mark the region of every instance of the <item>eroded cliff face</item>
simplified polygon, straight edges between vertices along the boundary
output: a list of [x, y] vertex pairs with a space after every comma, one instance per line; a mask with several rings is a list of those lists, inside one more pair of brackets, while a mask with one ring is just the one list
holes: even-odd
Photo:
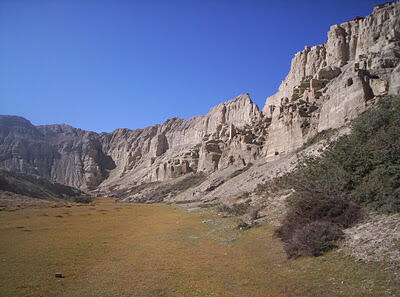
[[231, 166], [241, 166], [262, 157], [262, 149], [265, 143], [269, 121], [251, 100], [247, 93], [236, 98], [213, 107], [207, 115], [186, 119], [173, 118], [160, 125], [149, 127], [142, 130], [117, 130], [109, 134], [101, 134], [104, 152], [116, 161], [116, 168], [110, 172], [109, 176], [98, 188], [103, 191], [120, 190], [126, 187], [142, 183], [158, 182], [179, 177], [191, 173], [201, 172], [208, 173]]
[[[218, 172], [232, 172], [259, 160], [269, 161], [278, 159], [300, 147], [310, 138], [320, 131], [341, 127], [357, 116], [382, 96], [400, 94], [400, 4], [388, 3], [374, 8], [373, 13], [365, 18], [358, 17], [351, 21], [330, 27], [327, 42], [321, 45], [306, 48], [294, 56], [289, 73], [276, 94], [268, 98], [262, 112], [252, 101], [247, 93], [213, 107], [207, 115], [187, 119], [173, 118], [162, 124], [134, 130], [118, 129], [110, 133], [97, 133], [85, 131], [65, 125], [35, 126], [21, 117], [0, 116], [0, 167], [29, 174], [36, 174], [58, 182], [80, 188], [105, 194], [137, 188], [140, 185], [175, 179], [194, 173], [210, 176], [219, 176]], [[132, 197], [127, 201], [135, 201], [134, 192]]]
[[374, 98], [387, 95], [398, 95], [400, 91], [399, 85], [400, 61], [400, 5], [393, 2], [374, 7], [373, 13], [365, 18], [358, 17], [351, 21], [331, 27], [328, 33], [328, 41], [324, 44], [306, 48], [302, 51], [296, 54], [292, 61], [290, 72], [281, 85], [278, 92], [267, 99], [263, 111], [267, 117], [273, 117], [266, 152], [268, 158], [290, 151], [300, 146], [319, 131], [340, 127], [356, 117], [367, 108]]
[[195, 117], [187, 120], [176, 118], [171, 119], [162, 124], [136, 130], [118, 129], [110, 133], [94, 133], [64, 125], [34, 126], [28, 121], [20, 117], [8, 116], [0, 116], [0, 167], [19, 172], [38, 175], [62, 183], [87, 190], [100, 189], [104, 191], [126, 187], [147, 182], [156, 182], [179, 177], [188, 173], [200, 171], [210, 172], [235, 164], [241, 166], [261, 156], [261, 148], [265, 140], [261, 135], [266, 135], [266, 124], [263, 131], [252, 128], [255, 122], [260, 123], [264, 121], [262, 113], [246, 94], [213, 107], [207, 115]]

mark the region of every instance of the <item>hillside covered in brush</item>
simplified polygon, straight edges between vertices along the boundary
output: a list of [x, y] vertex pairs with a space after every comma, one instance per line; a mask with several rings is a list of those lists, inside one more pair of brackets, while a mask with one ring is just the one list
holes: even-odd
[[80, 190], [75, 188], [58, 183], [53, 182], [41, 177], [18, 173], [8, 171], [4, 170], [0, 170], [0, 191], [5, 191], [25, 196], [47, 200], [62, 200], [80, 202], [90, 200], [90, 197]]

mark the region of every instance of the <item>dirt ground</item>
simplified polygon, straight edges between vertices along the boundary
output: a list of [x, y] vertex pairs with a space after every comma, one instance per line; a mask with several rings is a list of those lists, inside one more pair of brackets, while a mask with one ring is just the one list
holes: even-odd
[[[180, 296], [233, 296], [238, 297], [271, 296], [395, 296], [400, 289], [397, 275], [379, 264], [358, 262], [334, 251], [322, 257], [288, 260], [283, 252], [282, 243], [273, 236], [273, 226], [265, 225], [245, 231], [234, 230], [234, 218], [222, 218], [205, 212], [190, 213], [178, 206], [164, 205], [117, 204], [111, 199], [98, 199], [91, 205], [67, 205], [63, 207], [39, 207], [0, 212], [0, 296]], [[56, 278], [55, 273], [61, 273], [64, 278]]]

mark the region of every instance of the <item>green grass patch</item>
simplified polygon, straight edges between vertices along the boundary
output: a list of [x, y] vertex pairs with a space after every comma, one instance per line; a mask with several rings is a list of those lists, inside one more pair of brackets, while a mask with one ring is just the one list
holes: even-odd
[[[68, 208], [73, 215], [61, 220], [54, 217], [66, 210], [61, 208], [46, 208], [47, 217], [40, 216], [44, 210], [40, 208], [28, 208], [14, 212], [0, 212], [0, 252], [2, 261], [0, 261], [0, 296], [176, 296], [241, 296], [252, 297], [275, 296], [386, 296], [399, 291], [399, 281], [393, 273], [380, 264], [356, 262], [332, 251], [320, 257], [305, 257], [294, 260], [288, 259], [282, 249], [282, 242], [273, 237], [274, 228], [266, 225], [251, 229], [245, 232], [234, 230], [233, 219], [222, 219], [211, 214], [190, 214], [178, 206], [158, 205], [123, 204], [118, 212], [114, 209], [115, 205], [112, 199], [94, 200], [99, 208], [108, 210], [108, 217], [100, 214], [86, 215], [92, 211], [86, 206]], [[62, 273], [64, 278], [56, 279], [54, 273]], [[22, 232], [19, 225], [33, 232]], [[210, 219], [216, 223], [201, 223]]]

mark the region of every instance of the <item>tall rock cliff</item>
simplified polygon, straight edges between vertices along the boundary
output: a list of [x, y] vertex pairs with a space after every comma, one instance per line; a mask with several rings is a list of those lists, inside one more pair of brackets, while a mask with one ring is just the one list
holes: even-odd
[[[101, 185], [102, 189], [125, 187], [143, 182], [156, 182], [179, 177], [188, 173], [201, 171], [207, 173], [233, 165], [242, 166], [246, 163], [261, 157], [263, 143], [258, 142], [260, 138], [250, 131], [254, 122], [264, 122], [263, 114], [246, 93], [234, 99], [220, 104], [211, 109], [207, 115], [186, 119], [173, 118], [160, 125], [137, 130], [119, 129], [109, 134], [105, 133], [100, 135], [105, 154], [110, 156], [116, 163], [116, 168], [110, 172], [109, 177]], [[264, 133], [267, 134], [265, 124]]]
[[296, 54], [292, 61], [290, 72], [280, 86], [278, 92], [267, 99], [263, 111], [267, 117], [272, 117], [272, 122], [266, 152], [268, 158], [290, 151], [300, 146], [319, 131], [342, 126], [365, 110], [371, 100], [380, 96], [388, 95], [396, 95], [400, 93], [400, 3], [391, 2], [381, 5], [375, 6], [372, 14], [364, 18], [358, 17], [348, 22], [338, 25], [333, 25], [328, 33], [328, 41], [324, 44], [311, 47], [306, 46], [304, 50]]
[[31, 174], [36, 174], [55, 181], [90, 191], [110, 192], [132, 188], [140, 185], [175, 179], [190, 173], [203, 173], [207, 175], [235, 167], [242, 168], [259, 159], [274, 160], [300, 147], [311, 137], [320, 131], [340, 127], [354, 118], [382, 96], [400, 94], [400, 3], [389, 3], [374, 7], [373, 13], [365, 18], [358, 17], [346, 23], [332, 26], [328, 34], [328, 41], [324, 44], [306, 48], [293, 57], [290, 71], [276, 94], [268, 98], [262, 112], [252, 101], [247, 93], [213, 107], [207, 115], [186, 119], [172, 118], [162, 124], [134, 130], [118, 129], [110, 133], [97, 133], [85, 131], [65, 125], [33, 126], [28, 120], [13, 116], [0, 116], [0, 168]]

